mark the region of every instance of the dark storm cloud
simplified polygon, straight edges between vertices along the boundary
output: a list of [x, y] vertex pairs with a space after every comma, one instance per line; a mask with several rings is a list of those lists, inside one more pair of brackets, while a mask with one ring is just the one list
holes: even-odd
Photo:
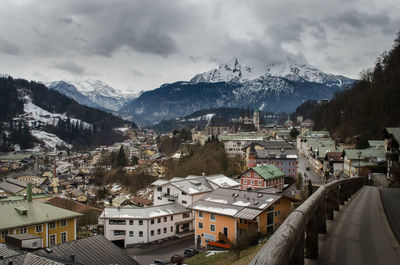
[[5, 54], [12, 55], [16, 55], [20, 54], [20, 48], [15, 44], [11, 41], [4, 38], [5, 37], [0, 36], [0, 52]]
[[54, 62], [52, 66], [61, 70], [66, 71], [72, 74], [81, 76], [82, 75], [85, 73], [85, 68], [72, 61], [63, 61], [61, 62]]

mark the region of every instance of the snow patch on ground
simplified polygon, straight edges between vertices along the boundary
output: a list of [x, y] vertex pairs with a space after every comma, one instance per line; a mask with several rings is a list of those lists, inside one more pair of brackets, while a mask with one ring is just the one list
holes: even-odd
[[224, 250], [222, 251], [218, 250], [209, 250], [211, 251], [207, 251], [205, 257], [208, 257], [213, 255], [223, 253], [228, 251]]
[[36, 138], [44, 142], [47, 148], [54, 148], [57, 146], [61, 147], [64, 146], [68, 148], [72, 148], [72, 145], [71, 145], [60, 139], [60, 138], [53, 134], [38, 130], [31, 130], [31, 134]]

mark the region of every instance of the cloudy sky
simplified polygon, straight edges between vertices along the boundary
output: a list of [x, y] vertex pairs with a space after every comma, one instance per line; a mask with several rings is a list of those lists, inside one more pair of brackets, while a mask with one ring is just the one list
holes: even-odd
[[381, 53], [391, 47], [396, 34], [400, 29], [400, 1], [396, 0], [300, 0], [267, 0], [261, 1], [225, 0], [169, 0], [64, 0], [2, 0], [0, 10], [0, 72], [32, 80], [49, 81], [64, 79], [69, 80], [99, 79], [120, 90], [133, 91], [154, 89], [164, 83], [189, 79], [197, 73], [207, 71], [236, 56], [244, 63], [260, 68], [271, 63], [308, 63], [326, 72], [344, 75], [357, 78], [361, 70], [372, 67]]

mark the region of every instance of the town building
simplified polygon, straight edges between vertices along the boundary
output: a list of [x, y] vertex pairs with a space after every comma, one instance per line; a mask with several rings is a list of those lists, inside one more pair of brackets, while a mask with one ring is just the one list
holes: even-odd
[[249, 191], [223, 188], [219, 188], [206, 195], [188, 207], [194, 211], [195, 225], [195, 243], [197, 247], [214, 246], [220, 246], [229, 248], [237, 244], [240, 237], [253, 231], [262, 235], [272, 234], [276, 230], [289, 214], [291, 210], [291, 202], [297, 200], [280, 194], [270, 193], [263, 191]]
[[387, 157], [387, 178], [392, 181], [400, 181], [400, 155], [399, 157], [400, 151], [400, 128], [385, 128], [385, 144], [387, 152], [386, 159]]
[[41, 247], [46, 247], [75, 240], [77, 236], [76, 233], [76, 218], [82, 215], [81, 214], [44, 203], [32, 201], [32, 194], [28, 189], [26, 201], [21, 201], [0, 205], [0, 230], [1, 232], [0, 243], [4, 243], [7, 235], [24, 234], [40, 237], [42, 240]]
[[386, 159], [386, 151], [384, 147], [379, 146], [371, 147], [364, 149], [344, 149], [344, 164], [343, 166], [344, 174], [350, 177], [360, 176], [360, 170], [362, 167], [382, 164], [383, 165]]
[[109, 240], [120, 246], [124, 247], [147, 243], [181, 235], [189, 235], [193, 230], [193, 220], [191, 210], [177, 203], [160, 205], [149, 207], [137, 207], [133, 206], [117, 207], [106, 207], [103, 211], [99, 218], [103, 220], [104, 230], [104, 236]]
[[[27, 182], [20, 181], [16, 179], [12, 178], [4, 178], [2, 182], [0, 182], [0, 188], [10, 194], [15, 195], [22, 195], [26, 194], [27, 184]], [[32, 189], [33, 194], [43, 193], [43, 190], [37, 187], [33, 186]]]
[[274, 165], [270, 164], [268, 165], [257, 166], [250, 168], [241, 174], [239, 177], [240, 178], [241, 190], [247, 190], [268, 188], [272, 188], [283, 189], [284, 187], [284, 182], [285, 174]]
[[207, 193], [217, 188], [223, 187], [228, 188], [239, 188], [241, 184], [234, 180], [221, 174], [215, 174], [217, 175], [199, 176], [190, 175], [185, 178], [175, 178], [168, 180], [164, 180], [160, 179], [152, 183], [149, 188], [153, 190], [153, 203], [155, 206], [159, 205], [168, 204], [176, 202], [186, 207], [196, 201]]

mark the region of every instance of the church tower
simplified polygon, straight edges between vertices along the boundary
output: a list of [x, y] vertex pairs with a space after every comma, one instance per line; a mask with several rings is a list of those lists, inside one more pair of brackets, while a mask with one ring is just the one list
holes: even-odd
[[257, 166], [256, 159], [256, 155], [257, 155], [254, 145], [253, 141], [250, 146], [250, 150], [248, 156], [248, 168], [256, 167]]
[[257, 109], [254, 110], [253, 119], [253, 123], [257, 129], [258, 131], [260, 128], [260, 117], [259, 110]]

